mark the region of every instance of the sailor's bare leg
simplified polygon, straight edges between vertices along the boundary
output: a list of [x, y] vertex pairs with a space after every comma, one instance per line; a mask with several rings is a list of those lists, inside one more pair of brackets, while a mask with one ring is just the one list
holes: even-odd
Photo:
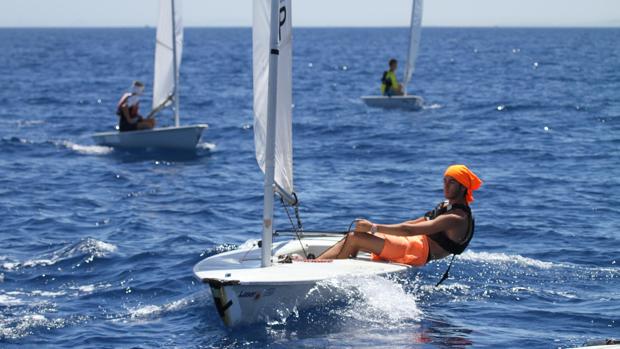
[[139, 122], [137, 126], [137, 128], [141, 130], [146, 129], [150, 129], [154, 128], [156, 123], [154, 118], [149, 118], [151, 119], [145, 119]]
[[317, 259], [333, 259], [337, 257], [341, 250], [347, 238], [346, 237], [341, 240], [329, 248], [319, 256], [318, 255]]
[[381, 238], [371, 234], [355, 232], [357, 233], [350, 233], [344, 241], [343, 247], [340, 250], [339, 254], [334, 258], [339, 259], [344, 259], [352, 256], [356, 256], [359, 251], [371, 252], [377, 255], [379, 255], [383, 249], [385, 241]]
[[360, 250], [373, 253], [379, 255], [383, 249], [384, 243], [384, 239], [378, 237], [370, 234], [357, 232], [358, 233], [349, 233], [346, 238], [338, 242], [318, 257], [318, 259], [345, 259], [351, 257], [355, 257]]

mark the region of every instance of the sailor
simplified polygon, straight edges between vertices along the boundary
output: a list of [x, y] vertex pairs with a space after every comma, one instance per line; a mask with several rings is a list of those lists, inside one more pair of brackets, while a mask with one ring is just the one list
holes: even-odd
[[134, 81], [129, 91], [122, 96], [117, 105], [117, 114], [119, 117], [119, 131], [123, 132], [128, 131], [132, 131], [146, 129], [151, 129], [155, 127], [155, 119], [151, 118], [144, 119], [139, 113], [139, 107], [140, 97], [143, 93], [144, 89], [144, 84], [139, 81]]
[[399, 83], [396, 77], [395, 73], [398, 67], [398, 63], [396, 59], [392, 58], [389, 62], [389, 70], [384, 71], [381, 81], [381, 93], [386, 96], [403, 95], [403, 89], [402, 84]]
[[460, 254], [465, 250], [473, 237], [474, 227], [474, 219], [469, 205], [473, 200], [473, 192], [481, 186], [482, 182], [475, 174], [464, 165], [452, 165], [444, 172], [443, 185], [445, 200], [424, 216], [417, 219], [396, 224], [379, 224], [366, 220], [358, 220], [354, 230], [342, 240], [323, 253], [318, 259], [344, 259], [357, 256], [358, 251], [370, 252], [373, 260], [383, 260], [416, 266], [424, 266], [428, 261], [444, 258], [452, 254]]

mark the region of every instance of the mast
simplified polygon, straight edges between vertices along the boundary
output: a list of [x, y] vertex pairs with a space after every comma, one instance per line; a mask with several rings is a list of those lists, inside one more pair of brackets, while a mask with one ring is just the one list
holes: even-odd
[[172, 38], [173, 64], [174, 88], [174, 101], [175, 105], [174, 109], [175, 127], [180, 127], [179, 112], [179, 73], [177, 67], [177, 44], [176, 33], [175, 0], [171, 0]]
[[268, 96], [266, 138], [265, 168], [264, 189], [264, 200], [263, 225], [261, 255], [261, 267], [267, 267], [271, 265], [271, 251], [272, 247], [273, 219], [275, 186], [274, 182], [275, 162], [275, 150], [277, 91], [278, 52], [279, 14], [279, 0], [271, 0], [270, 17], [270, 49], [269, 64], [268, 87]]

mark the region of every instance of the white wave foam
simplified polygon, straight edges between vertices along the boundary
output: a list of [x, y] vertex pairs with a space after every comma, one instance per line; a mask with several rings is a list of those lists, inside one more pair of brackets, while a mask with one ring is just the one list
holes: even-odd
[[0, 305], [5, 306], [11, 306], [22, 305], [23, 301], [15, 297], [5, 294], [0, 294]]
[[19, 265], [19, 263], [13, 262], [6, 262], [2, 264], [2, 267], [4, 270], [11, 271], [15, 270]]
[[360, 321], [378, 323], [391, 326], [402, 326], [405, 320], [419, 320], [422, 314], [421, 310], [417, 306], [415, 297], [404, 290], [403, 285], [396, 281], [377, 276], [370, 277], [359, 277], [332, 279], [321, 282], [317, 287], [326, 287], [331, 289], [344, 297], [348, 304], [344, 309], [333, 309], [332, 314]]
[[576, 299], [578, 296], [575, 294], [570, 292], [562, 291], [549, 291], [547, 292], [553, 295], [557, 295], [568, 299]]
[[53, 265], [58, 262], [65, 259], [81, 255], [87, 255], [83, 262], [90, 263], [96, 258], [104, 257], [110, 253], [114, 253], [117, 249], [115, 245], [91, 238], [87, 238], [74, 245], [70, 245], [53, 252], [45, 256], [24, 261], [25, 262], [6, 262], [2, 264], [2, 268], [9, 271], [13, 271], [21, 267], [28, 268]]
[[33, 260], [29, 260], [22, 262], [24, 263], [16, 262], [6, 262], [2, 264], [2, 268], [8, 271], [14, 271], [21, 267], [28, 267], [28, 268], [40, 266], [47, 266], [51, 265], [55, 263], [55, 261], [48, 259], [31, 259]]
[[216, 144], [212, 143], [204, 142], [200, 143], [198, 143], [196, 147], [199, 149], [212, 151], [213, 150], [216, 148]]
[[420, 290], [425, 292], [430, 293], [437, 291], [441, 291], [449, 293], [468, 293], [470, 290], [470, 286], [456, 282], [452, 283], [443, 283], [439, 286], [435, 286], [435, 284], [425, 284], [420, 286]]
[[134, 319], [145, 319], [154, 318], [159, 316], [165, 313], [177, 311], [185, 308], [195, 302], [195, 299], [192, 297], [187, 297], [162, 305], [146, 305], [128, 309], [128, 314], [129, 318]]
[[[47, 314], [51, 314], [56, 317], [58, 310], [53, 302], [38, 298], [45, 297], [55, 297], [65, 295], [66, 291], [49, 291], [35, 290], [31, 291], [19, 290], [13, 290], [0, 294], [0, 306], [11, 307], [8, 311], [3, 311], [0, 315], [0, 342], [6, 339], [12, 340], [19, 339], [32, 335], [37, 328], [41, 328], [49, 330], [64, 327], [68, 321], [63, 318], [49, 318]], [[84, 316], [71, 317], [77, 321], [81, 321], [87, 317]]]
[[540, 269], [550, 269], [555, 266], [558, 267], [566, 265], [542, 261], [518, 255], [510, 255], [503, 253], [475, 252], [468, 251], [462, 254], [462, 259], [477, 262], [482, 262], [500, 264], [517, 264], [522, 266], [539, 268]]
[[440, 104], [434, 103], [430, 105], [424, 105], [423, 108], [425, 110], [431, 110], [440, 109], [444, 107]]
[[129, 310], [129, 316], [132, 318], [143, 318], [151, 316], [162, 312], [163, 307], [162, 306], [152, 305], [147, 305], [145, 306], [144, 306]]
[[[239, 247], [235, 245], [229, 244], [221, 244], [211, 249], [207, 250], [202, 253], [201, 253], [200, 257], [204, 257], [206, 255], [217, 254], [229, 251], [238, 249]], [[246, 241], [242, 246], [252, 247], [251, 243], [252, 239]], [[244, 245], [246, 244], [251, 244], [249, 245]]]
[[66, 292], [64, 291], [48, 291], [35, 290], [31, 291], [31, 293], [32, 296], [48, 297], [52, 298], [60, 296], [66, 295]]
[[45, 124], [45, 120], [20, 120], [16, 122], [19, 128], [24, 127], [39, 125]]
[[0, 340], [4, 338], [13, 340], [22, 338], [31, 334], [33, 328], [40, 327], [48, 329], [52, 329], [64, 327], [66, 322], [63, 318], [49, 319], [41, 314], [26, 314], [18, 317], [0, 318]]
[[15, 305], [26, 304], [30, 306], [49, 304], [47, 300], [39, 299], [42, 298], [54, 298], [68, 295], [68, 292], [64, 290], [49, 291], [47, 290], [23, 290], [14, 290], [6, 292], [0, 295], [0, 305]]
[[78, 144], [68, 141], [63, 141], [58, 144], [69, 149], [81, 154], [90, 155], [105, 155], [111, 153], [114, 149], [110, 147], [95, 145], [82, 145]]
[[91, 293], [95, 291], [96, 287], [95, 285], [84, 285], [78, 287], [78, 291], [84, 293]]
[[34, 260], [29, 260], [25, 261], [21, 266], [25, 267], [48, 266], [53, 264], [57, 261], [50, 260], [52, 259], [32, 259]]
[[540, 287], [520, 286], [517, 286], [510, 288], [510, 294], [516, 296], [521, 294], [544, 295], [550, 296], [554, 298], [560, 297], [568, 299], [576, 299], [577, 295], [573, 293], [566, 291], [559, 291], [551, 289], [546, 287], [538, 288]]
[[86, 253], [94, 255], [96, 257], [103, 257], [109, 253], [113, 253], [117, 251], [117, 246], [113, 244], [91, 238], [87, 238], [78, 244], [75, 248], [70, 250], [69, 252], [78, 251], [82, 253]]
[[468, 251], [462, 255], [461, 259], [477, 262], [499, 265], [506, 267], [516, 265], [522, 267], [536, 268], [545, 270], [556, 269], [567, 269], [578, 278], [588, 278], [605, 277], [607, 274], [611, 276], [620, 275], [620, 268], [585, 265], [566, 263], [556, 263], [543, 261], [518, 255], [511, 255], [503, 253], [475, 252]]
[[91, 284], [75, 286], [69, 287], [69, 288], [73, 290], [77, 290], [80, 293], [85, 294], [89, 294], [94, 292], [99, 289], [106, 289], [112, 287], [112, 283], [99, 283], [97, 284]]

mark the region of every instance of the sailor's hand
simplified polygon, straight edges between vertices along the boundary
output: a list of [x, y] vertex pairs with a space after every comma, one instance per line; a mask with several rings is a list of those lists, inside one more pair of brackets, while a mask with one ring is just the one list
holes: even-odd
[[355, 232], [368, 232], [370, 231], [373, 224], [373, 223], [367, 220], [363, 219], [356, 221]]

